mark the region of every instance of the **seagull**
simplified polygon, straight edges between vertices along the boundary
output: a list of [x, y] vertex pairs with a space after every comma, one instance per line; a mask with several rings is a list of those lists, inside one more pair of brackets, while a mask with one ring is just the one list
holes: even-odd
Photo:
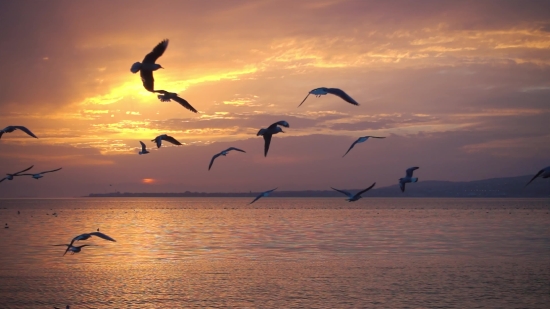
[[153, 50], [144, 57], [142, 63], [138, 62], [134, 63], [131, 68], [131, 72], [134, 74], [141, 70], [140, 75], [145, 89], [151, 92], [154, 92], [154, 81], [153, 72], [163, 67], [159, 64], [155, 63], [158, 58], [162, 56], [166, 49], [168, 45], [169, 40], [165, 39], [155, 46]]
[[91, 246], [93, 245], [89, 245], [73, 246], [70, 244], [60, 244], [58, 245], [52, 245], [55, 246], [67, 246], [67, 249], [63, 255], [63, 256], [69, 251], [71, 251], [71, 254], [77, 253], [81, 252], [82, 248], [86, 246]]
[[343, 156], [344, 157], [356, 144], [361, 143], [366, 141], [370, 138], [374, 138], [381, 139], [386, 138], [384, 137], [366, 136], [358, 138], [355, 142], [354, 142]]
[[116, 240], [112, 238], [107, 235], [100, 232], [90, 232], [92, 233], [87, 233], [79, 235], [73, 238], [68, 246], [67, 249], [64, 254], [68, 252], [66, 251], [70, 251], [70, 249], [75, 241], [86, 240], [93, 236], [96, 236], [100, 238], [114, 242], [116, 242]]
[[31, 169], [33, 166], [32, 164], [32, 166], [28, 168], [13, 174], [6, 174], [7, 176], [2, 179], [0, 179], [0, 183], [1, 182], [7, 179], [8, 180], [14, 180], [12, 179], [16, 176], [22, 176], [20, 175], [19, 174]]
[[250, 203], [249, 204], [249, 205], [255, 202], [262, 197], [266, 197], [270, 195], [269, 194], [277, 189], [277, 188], [263, 192], [259, 195]]
[[149, 152], [146, 148], [146, 146], [141, 140], [140, 142], [142, 149], [139, 153], [139, 155], [146, 154], [150, 153]]
[[23, 126], [8, 126], [2, 130], [0, 130], [0, 139], [4, 133], [11, 133], [18, 129], [19, 130], [20, 130], [35, 138], [37, 138], [30, 130]]
[[414, 170], [419, 169], [419, 167], [411, 167], [406, 170], [406, 177], [402, 178], [399, 179], [399, 183], [401, 191], [404, 192], [405, 192], [405, 184], [408, 183], [413, 183], [418, 182], [418, 178], [412, 178]]
[[345, 199], [349, 202], [353, 202], [358, 200], [362, 198], [362, 194], [368, 191], [374, 187], [376, 183], [373, 183], [371, 186], [359, 192], [354, 195], [347, 191], [341, 190], [331, 187], [334, 190], [344, 194], [348, 196], [348, 199]]
[[331, 88], [321, 87], [311, 90], [308, 94], [303, 100], [298, 107], [299, 107], [303, 104], [310, 94], [314, 94], [317, 97], [328, 94], [330, 93], [339, 97], [345, 101], [351, 104], [358, 106], [360, 104], [357, 102], [346, 93], [342, 90], [338, 88]]
[[43, 177], [42, 174], [53, 172], [63, 169], [61, 168], [57, 168], [59, 169], [49, 170], [51, 171], [46, 171], [35, 174], [22, 174], [19, 176], [28, 175], [32, 176], [32, 178], [37, 179], [39, 179]]
[[160, 148], [163, 140], [171, 143], [177, 145], [182, 145], [181, 143], [174, 138], [165, 134], [157, 136], [154, 140], [150, 140], [156, 142], [157, 147]]
[[264, 157], [267, 156], [271, 140], [273, 134], [276, 134], [280, 132], [285, 133], [279, 126], [283, 126], [288, 128], [289, 126], [288, 122], [287, 122], [283, 120], [272, 124], [267, 129], [263, 128], [258, 131], [257, 136], [262, 135], [264, 139], [265, 143], [264, 148]]
[[173, 100], [177, 102], [184, 107], [189, 110], [197, 114], [197, 110], [188, 102], [184, 99], [178, 96], [177, 93], [174, 93], [163, 90], [155, 90], [154, 92], [158, 93], [162, 93], [162, 95], [157, 95], [158, 99], [162, 102], [169, 102]]
[[530, 184], [532, 181], [538, 177], [545, 179], [550, 177], [550, 166], [547, 167], [539, 171], [526, 185], [526, 186]]
[[210, 162], [208, 170], [210, 170], [212, 165], [213, 165], [214, 160], [218, 157], [222, 155], [222, 156], [226, 156], [227, 155], [229, 151], [234, 150], [241, 152], [246, 153], [246, 151], [233, 147], [231, 147], [213, 156]]

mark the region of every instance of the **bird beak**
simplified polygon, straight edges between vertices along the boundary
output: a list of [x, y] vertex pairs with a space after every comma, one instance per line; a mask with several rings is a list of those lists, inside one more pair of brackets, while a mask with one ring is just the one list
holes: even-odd
[[164, 69], [164, 67], [160, 66], [161, 69]]

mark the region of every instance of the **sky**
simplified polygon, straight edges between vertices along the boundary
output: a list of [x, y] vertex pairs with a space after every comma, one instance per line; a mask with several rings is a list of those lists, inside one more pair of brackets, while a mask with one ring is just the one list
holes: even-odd
[[[0, 2], [0, 59], [4, 74], [0, 75], [0, 126], [25, 125], [40, 138], [34, 139], [19, 131], [3, 135], [0, 141], [0, 174], [16, 172], [32, 165], [34, 173], [63, 167], [39, 180], [23, 177], [0, 183], [0, 197], [69, 197], [108, 192], [232, 192], [263, 191], [277, 187], [284, 190], [365, 188], [376, 181], [378, 187], [396, 184], [407, 167], [420, 166], [415, 175], [421, 180], [463, 181], [533, 174], [550, 163], [550, 1], [374, 1], [354, 0], [160, 1], [96, 1], [92, 2], [20, 0]], [[167, 50], [158, 61], [165, 69], [155, 72], [155, 88], [178, 93], [200, 112], [195, 115], [174, 102], [164, 103], [143, 88], [139, 75], [129, 69], [163, 39], [170, 39]], [[296, 108], [310, 90], [320, 87], [340, 87], [361, 104], [355, 107], [332, 95], [310, 97], [300, 108]], [[287, 120], [291, 127], [273, 137], [268, 157], [263, 156], [264, 140], [255, 133], [279, 120]], [[151, 140], [163, 133], [177, 138], [184, 145], [156, 148]], [[218, 158], [209, 172], [210, 157], [228, 147], [237, 147], [247, 151]], [[367, 135], [387, 137], [358, 144], [345, 158], [341, 157], [356, 138]], [[150, 146], [151, 154], [138, 156], [140, 140]]]

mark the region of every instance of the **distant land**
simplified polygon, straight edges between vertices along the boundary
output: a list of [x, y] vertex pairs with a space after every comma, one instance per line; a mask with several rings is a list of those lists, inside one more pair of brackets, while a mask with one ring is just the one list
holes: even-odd
[[[402, 193], [399, 188], [398, 184], [379, 188], [375, 188], [364, 194], [364, 198], [373, 197], [550, 197], [550, 180], [538, 178], [525, 188], [525, 184], [531, 179], [532, 175], [523, 176], [489, 179], [465, 182], [459, 182], [428, 180], [406, 185], [406, 192]], [[193, 192], [187, 191], [179, 193], [132, 193], [128, 192], [98, 193], [91, 193], [87, 197], [252, 197], [258, 195], [260, 192], [244, 192], [240, 193], [230, 192], [209, 193], [205, 192]], [[339, 197], [346, 198], [343, 194], [330, 190], [281, 191], [274, 191], [270, 196], [275, 197]], [[354, 193], [365, 188], [351, 189], [339, 188]], [[365, 183], [366, 188], [371, 183]]]

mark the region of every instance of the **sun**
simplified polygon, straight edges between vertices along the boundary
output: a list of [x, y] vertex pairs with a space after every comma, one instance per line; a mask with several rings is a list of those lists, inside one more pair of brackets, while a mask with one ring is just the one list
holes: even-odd
[[155, 182], [156, 182], [156, 180], [151, 178], [144, 178], [143, 180], [142, 178], [142, 183], [147, 184], [151, 184]]

